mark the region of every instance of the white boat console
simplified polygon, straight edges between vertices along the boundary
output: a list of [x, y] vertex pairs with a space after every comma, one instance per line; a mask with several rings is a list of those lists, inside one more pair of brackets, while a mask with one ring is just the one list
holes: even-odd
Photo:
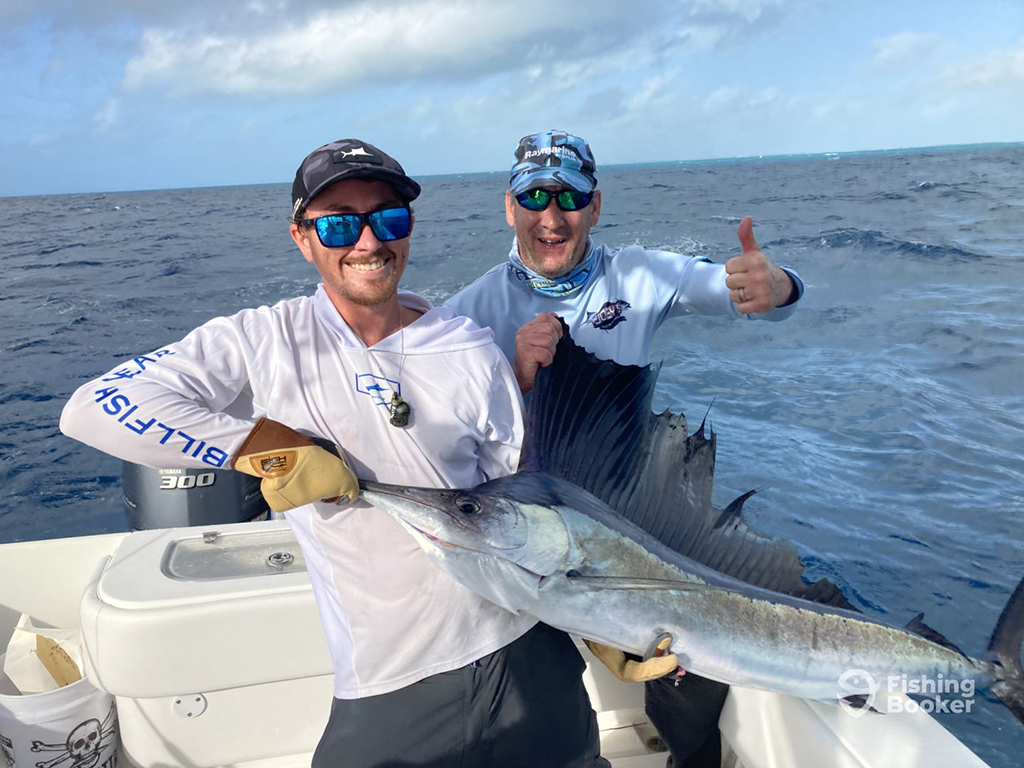
[[85, 592], [82, 604], [82, 628], [86, 649], [86, 672], [96, 686], [116, 695], [124, 753], [139, 766], [173, 765], [220, 766], [310, 752], [322, 733], [332, 700], [332, 667], [308, 577], [297, 543], [283, 520], [202, 528], [149, 530], [130, 534], [111, 557], [104, 560]]

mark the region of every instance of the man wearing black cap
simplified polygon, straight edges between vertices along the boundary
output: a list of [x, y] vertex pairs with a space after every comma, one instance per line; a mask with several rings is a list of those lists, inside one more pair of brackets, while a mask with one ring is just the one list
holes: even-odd
[[[647, 365], [653, 334], [667, 318], [687, 314], [727, 315], [749, 319], [781, 320], [793, 313], [804, 287], [793, 268], [774, 266], [754, 241], [751, 218], [744, 218], [737, 231], [743, 252], [720, 265], [705, 257], [648, 250], [636, 244], [617, 251], [592, 241], [589, 234], [600, 218], [602, 201], [593, 154], [585, 139], [563, 131], [553, 130], [521, 138], [505, 196], [506, 221], [516, 234], [507, 263], [496, 266], [444, 303], [494, 333], [496, 342], [514, 364], [515, 375], [524, 395], [532, 389], [538, 367], [550, 365], [562, 330], [556, 317], [564, 318], [574, 340], [599, 357], [623, 364]], [[675, 670], [675, 657], [670, 655], [641, 662], [628, 659], [620, 651], [586, 641], [595, 655], [623, 680], [646, 681], [646, 711], [670, 748], [669, 766], [694, 768], [721, 765], [718, 720], [728, 686], [692, 675], [664, 677], [666, 665]]]
[[182, 339], [81, 387], [65, 407], [60, 426], [65, 433], [119, 457], [157, 467], [226, 467], [257, 476], [270, 507], [285, 513], [303, 552], [333, 659], [335, 697], [329, 722], [312, 761], [315, 768], [358, 768], [388, 764], [412, 766], [608, 766], [600, 756], [596, 719], [582, 684], [583, 665], [568, 636], [483, 600], [436, 568], [398, 521], [359, 500], [357, 478], [415, 486], [465, 488], [515, 471], [523, 429], [520, 398], [510, 366], [486, 330], [397, 287], [408, 260], [414, 219], [410, 205], [421, 190], [396, 161], [367, 142], [347, 139], [317, 148], [299, 166], [292, 190], [291, 236], [305, 259], [315, 266], [323, 281], [314, 294], [212, 320]]

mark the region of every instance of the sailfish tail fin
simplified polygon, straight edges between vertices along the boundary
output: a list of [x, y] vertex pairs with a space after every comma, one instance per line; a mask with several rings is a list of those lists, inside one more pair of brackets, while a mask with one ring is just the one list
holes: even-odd
[[1024, 669], [1021, 662], [1021, 647], [1024, 640], [1024, 579], [1022, 579], [1011, 596], [997, 622], [989, 647], [989, 652], [1002, 668], [1005, 677], [992, 686], [991, 690], [1023, 725], [1024, 723]]

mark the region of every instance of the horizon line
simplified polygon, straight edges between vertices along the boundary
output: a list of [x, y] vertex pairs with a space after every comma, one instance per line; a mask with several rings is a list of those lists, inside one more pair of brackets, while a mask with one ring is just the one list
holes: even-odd
[[[819, 157], [836, 157], [935, 150], [983, 149], [1019, 146], [1024, 146], [1024, 141], [1004, 141], [975, 143], [949, 144], [852, 150], [840, 150], [750, 155], [738, 155], [726, 157], [683, 159], [670, 159], [654, 161], [611, 163], [601, 166], [602, 169], [649, 167], [665, 165], [705, 164], [752, 161], [767, 161], [787, 159]], [[68, 192], [52, 192], [4, 195], [0, 195], [0, 200], [18, 198], [108, 194], [143, 193], [194, 190], [227, 189], [239, 187], [286, 185], [290, 181], [272, 181], [231, 184], [209, 184], [180, 187], [159, 187], [135, 189], [115, 189]], [[490, 175], [509, 172], [503, 169], [499, 170], [416, 174], [416, 179]]]

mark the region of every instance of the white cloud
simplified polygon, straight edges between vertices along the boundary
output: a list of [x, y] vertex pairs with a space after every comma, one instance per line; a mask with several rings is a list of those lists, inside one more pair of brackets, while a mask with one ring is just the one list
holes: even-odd
[[264, 128], [262, 121], [252, 116], [248, 116], [242, 121], [238, 128], [238, 135], [243, 138], [248, 138], [260, 136]]
[[758, 109], [766, 107], [780, 100], [782, 95], [778, 88], [772, 87], [768, 87], [757, 91], [752, 94], [748, 100], [747, 105], [753, 109]]
[[750, 22], [760, 19], [767, 9], [774, 9], [780, 7], [781, 3], [777, 1], [767, 0], [695, 0], [691, 12], [692, 16], [707, 15], [726, 15], [738, 17]]
[[874, 41], [875, 52], [874, 61], [879, 64], [902, 63], [913, 63], [929, 54], [942, 43], [942, 37], [938, 34], [906, 32], [879, 39]]
[[61, 58], [56, 56], [51, 56], [41, 76], [42, 80], [51, 80], [60, 77], [67, 69], [65, 61]]
[[951, 118], [959, 111], [976, 109], [989, 98], [982, 94], [988, 88], [1010, 88], [1017, 92], [1017, 105], [1024, 104], [1024, 39], [1009, 49], [991, 51], [981, 55], [966, 55], [963, 43], [937, 35], [907, 32], [874, 41], [875, 53], [872, 61], [885, 74], [875, 87], [875, 100], [888, 102], [889, 108], [895, 108], [897, 100], [903, 107], [913, 108], [917, 115], [929, 121]]
[[666, 7], [662, 0], [635, 0], [626, 14], [617, 0], [566, 0], [556, 8], [529, 11], [519, 2], [480, 2], [476, 0], [358, 0], [336, 8], [304, 8], [304, 13], [282, 12], [283, 0], [247, 0], [245, 24], [225, 24], [219, 17], [200, 16], [200, 21], [188, 26], [150, 24], [142, 33], [139, 53], [126, 66], [123, 84], [126, 89], [163, 88], [176, 95], [321, 93], [326, 89], [356, 88], [371, 81], [376, 85], [415, 80], [464, 82], [499, 73], [527, 71], [534, 78], [548, 78], [557, 63], [557, 79], [583, 81], [592, 76], [592, 68], [628, 52], [649, 61], [668, 42], [681, 40], [694, 47], [715, 46], [725, 39], [746, 39], [751, 25], [762, 24], [765, 8], [778, 9], [780, 3], [757, 0], [694, 0]]
[[218, 27], [228, 29], [248, 26], [253, 17], [280, 17], [300, 10], [305, 14], [323, 7], [336, 7], [341, 4], [336, 0], [224, 0], [215, 3], [208, 0], [177, 0], [170, 2], [111, 0], [3, 0], [0, 4], [0, 24], [13, 25], [36, 19], [44, 19], [55, 28], [64, 30], [118, 24], [130, 19], [138, 24], [189, 25], [199, 28]]
[[326, 88], [355, 87], [371, 81], [376, 84], [416, 75], [455, 78], [475, 77], [495, 67], [496, 63], [537, 44], [530, 38], [566, 34], [576, 23], [572, 13], [521, 15], [515, 6], [498, 4], [452, 3], [432, 0], [392, 7], [373, 2], [317, 13], [304, 22], [283, 24], [260, 35], [207, 34], [198, 37], [186, 31], [151, 29], [143, 34], [141, 54], [128, 63], [124, 83], [130, 89], [162, 85], [179, 94], [202, 93], [250, 94], [255, 93], [319, 92]]
[[704, 111], [710, 113], [715, 113], [729, 110], [744, 111], [764, 109], [784, 99], [784, 94], [776, 87], [753, 90], [731, 85], [720, 87], [705, 97], [701, 105]]
[[94, 125], [99, 133], [104, 133], [110, 131], [117, 123], [120, 118], [121, 112], [121, 104], [119, 99], [115, 97], [110, 97], [93, 113], [92, 120]]
[[625, 113], [634, 114], [652, 111], [659, 111], [671, 97], [673, 93], [673, 86], [677, 81], [679, 76], [678, 72], [670, 71], [647, 79], [641, 86], [627, 101], [625, 107]]
[[270, 15], [283, 12], [287, 10], [288, 6], [287, 0], [279, 0], [276, 2], [266, 2], [262, 0], [249, 0], [246, 3], [246, 11], [259, 15]]
[[56, 132], [36, 132], [29, 137], [29, 146], [36, 147], [52, 144], [59, 140], [60, 134]]
[[[943, 82], [949, 87], [955, 89], [969, 89], [982, 86], [1024, 86], [1024, 39], [1015, 48], [1005, 51], [999, 51], [986, 56], [952, 65], [943, 74]], [[1024, 92], [1018, 97], [1024, 102]]]
[[709, 50], [718, 45], [728, 32], [727, 27], [720, 25], [698, 25], [690, 24], [682, 27], [677, 34], [677, 39], [687, 47], [697, 50]]
[[750, 38], [753, 34], [775, 25], [782, 17], [793, 0], [694, 0], [674, 36], [676, 42], [691, 50], [702, 51], [714, 49], [729, 43], [737, 43]]
[[735, 86], [722, 86], [714, 91], [705, 98], [702, 105], [704, 110], [708, 112], [714, 112], [727, 109], [733, 105], [742, 95], [742, 90]]
[[959, 95], [937, 95], [925, 103], [920, 110], [921, 117], [929, 121], [938, 121], [964, 114], [965, 109], [970, 108]]
[[818, 121], [835, 123], [858, 119], [872, 114], [873, 104], [863, 99], [848, 97], [827, 96], [811, 103], [810, 115]]

